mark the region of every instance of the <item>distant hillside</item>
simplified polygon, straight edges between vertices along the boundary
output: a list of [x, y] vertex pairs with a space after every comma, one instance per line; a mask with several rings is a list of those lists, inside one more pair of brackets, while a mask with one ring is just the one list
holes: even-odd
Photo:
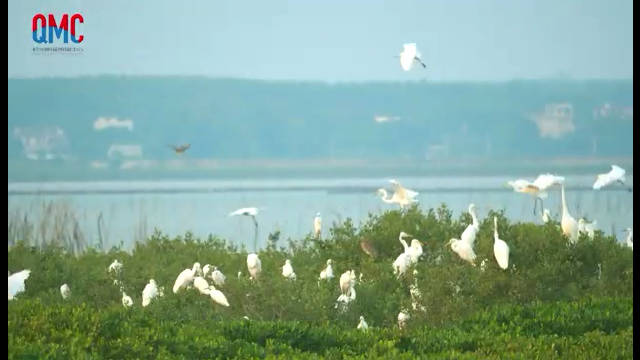
[[471, 158], [504, 159], [558, 157], [632, 157], [633, 100], [632, 81], [517, 81], [502, 83], [381, 83], [343, 84], [304, 83], [177, 77], [88, 77], [72, 79], [8, 79], [8, 155], [10, 162], [25, 167], [60, 158], [96, 167], [126, 167], [127, 160], [133, 166], [177, 157], [168, 145], [190, 143], [188, 159], [354, 159], [369, 160], [398, 158], [411, 161], [467, 159]]

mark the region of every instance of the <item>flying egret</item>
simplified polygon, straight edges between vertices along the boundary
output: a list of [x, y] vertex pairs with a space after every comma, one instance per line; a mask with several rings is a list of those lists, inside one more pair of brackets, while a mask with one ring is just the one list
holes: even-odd
[[[598, 190], [602, 188], [610, 185], [617, 182], [626, 187], [625, 180], [625, 175], [626, 171], [620, 167], [616, 165], [611, 165], [611, 169], [608, 173], [598, 174], [595, 182], [592, 189]], [[633, 191], [629, 186], [628, 191]]]
[[584, 218], [580, 218], [578, 221], [578, 233], [586, 233], [590, 239], [593, 239], [595, 234], [595, 229], [598, 221], [594, 221], [590, 223], [586, 222]]
[[209, 295], [209, 284], [204, 277], [198, 276], [194, 278], [193, 283], [194, 287], [199, 290], [200, 293], [205, 295]]
[[400, 62], [401, 66], [404, 71], [409, 71], [413, 66], [414, 62], [418, 62], [426, 69], [426, 65], [422, 62], [420, 53], [418, 51], [415, 43], [408, 43], [403, 45], [403, 50], [400, 54]]
[[459, 239], [451, 238], [446, 245], [450, 245], [452, 250], [457, 253], [460, 258], [467, 261], [473, 265], [475, 265], [476, 254], [473, 249], [468, 242]]
[[320, 272], [319, 280], [330, 280], [334, 277], [333, 273], [332, 264], [332, 259], [328, 259], [326, 263], [326, 267]]
[[176, 293], [181, 289], [189, 285], [194, 281], [194, 277], [200, 272], [200, 264], [198, 262], [194, 263], [194, 264], [192, 269], [184, 269], [178, 276], [175, 281], [173, 288], [173, 292]]
[[187, 150], [190, 148], [190, 144], [185, 144], [183, 145], [178, 145], [180, 146], [173, 145], [169, 145], [174, 151], [177, 154], [182, 154]]
[[364, 239], [360, 241], [360, 246], [363, 252], [364, 252], [372, 258], [376, 258], [378, 253], [374, 246], [373, 245], [369, 240]]
[[378, 194], [385, 203], [396, 204], [400, 205], [401, 210], [412, 203], [419, 202], [415, 197], [420, 194], [416, 192], [403, 187], [397, 180], [391, 178], [390, 182], [394, 189], [394, 194], [390, 197], [385, 188], [378, 189]]
[[162, 296], [160, 292], [154, 279], [150, 279], [148, 284], [146, 284], [142, 292], [142, 306], [145, 307], [150, 304], [151, 300], [158, 296]]
[[133, 305], [133, 301], [131, 297], [129, 296], [123, 291], [122, 294], [122, 303], [124, 307], [130, 307]]
[[14, 299], [16, 295], [25, 290], [25, 281], [29, 278], [31, 270], [26, 269], [19, 272], [9, 275], [8, 276], [8, 300]]
[[214, 266], [213, 272], [210, 276], [213, 281], [214, 284], [218, 286], [223, 286], [225, 282], [226, 278], [224, 274], [216, 267]]
[[507, 269], [509, 260], [509, 248], [505, 241], [501, 240], [499, 237], [497, 229], [497, 217], [494, 216], [494, 247], [493, 245], [494, 255], [501, 269]]
[[409, 313], [405, 310], [401, 310], [403, 311], [400, 311], [397, 318], [398, 324], [398, 325], [401, 330], [405, 328], [407, 323], [410, 318], [410, 317]]
[[257, 254], [253, 253], [252, 253], [247, 256], [247, 267], [250, 274], [250, 278], [255, 280], [256, 279], [257, 279], [261, 271], [261, 262]]
[[539, 175], [532, 183], [524, 179], [520, 179], [513, 181], [508, 181], [507, 184], [512, 187], [515, 192], [528, 193], [534, 197], [534, 208], [533, 213], [536, 214], [537, 205], [538, 199], [540, 202], [543, 209], [543, 199], [547, 198], [548, 195], [546, 190], [552, 186], [564, 184], [565, 178], [561, 176], [556, 176], [548, 173]]
[[223, 306], [228, 307], [230, 306], [225, 295], [219, 290], [217, 290], [212, 284], [209, 289], [209, 295], [213, 301]]
[[367, 331], [368, 327], [368, 325], [365, 320], [364, 317], [365, 316], [360, 316], [360, 320], [357, 326], [357, 328], [358, 330]]
[[254, 225], [254, 251], [258, 250], [257, 249], [258, 228], [258, 224], [256, 219], [256, 215], [258, 215], [259, 211], [259, 209], [255, 207], [248, 207], [246, 208], [241, 208], [237, 210], [230, 213], [229, 216], [239, 216], [237, 215], [249, 216], [252, 218]]
[[286, 258], [284, 266], [282, 268], [282, 275], [286, 278], [291, 280], [295, 280], [296, 279], [296, 275], [292, 267], [291, 262], [288, 258], [287, 260]]
[[322, 219], [320, 215], [320, 212], [317, 212], [313, 222], [314, 234], [314, 235], [316, 238], [320, 238], [322, 226]]
[[63, 299], [67, 299], [70, 295], [71, 294], [70, 287], [65, 283], [60, 287], [60, 291]]
[[626, 241], [626, 245], [632, 249], [633, 251], [633, 243], [632, 232], [632, 228], [626, 228], [624, 231], [628, 233], [627, 236]]
[[471, 203], [469, 206], [468, 211], [472, 218], [472, 223], [467, 226], [461, 235], [461, 240], [466, 242], [473, 248], [476, 236], [479, 230], [479, 223], [475, 211], [475, 204]]
[[569, 237], [570, 242], [574, 243], [577, 239], [578, 235], [578, 225], [576, 221], [570, 214], [567, 207], [566, 203], [564, 185], [562, 183], [561, 188], [562, 211], [561, 226], [563, 234]]
[[116, 259], [109, 265], [108, 270], [108, 272], [111, 273], [119, 274], [122, 268], [123, 264], [121, 263]]

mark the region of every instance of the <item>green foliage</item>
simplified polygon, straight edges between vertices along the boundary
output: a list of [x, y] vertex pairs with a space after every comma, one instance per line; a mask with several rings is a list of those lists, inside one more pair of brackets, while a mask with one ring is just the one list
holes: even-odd
[[[9, 358], [327, 358], [454, 358], [629, 358], [632, 350], [633, 251], [598, 231], [593, 240], [583, 237], [572, 245], [555, 224], [510, 223], [501, 212], [492, 212], [482, 220], [475, 244], [478, 261], [488, 260], [485, 270], [462, 261], [445, 243], [452, 237], [458, 237], [471, 220], [466, 214], [455, 220], [445, 206], [423, 213], [418, 207], [371, 216], [358, 228], [349, 219], [334, 225], [326, 239], [289, 240], [289, 247], [277, 249], [275, 241], [259, 253], [263, 272], [257, 281], [248, 280], [246, 265], [247, 252], [213, 236], [201, 241], [189, 233], [172, 240], [158, 231], [128, 253], [114, 248], [105, 253], [90, 249], [78, 257], [52, 245], [42, 250], [19, 243], [8, 250], [8, 270], [32, 269], [25, 291], [8, 303]], [[232, 306], [223, 308], [194, 290], [170, 291], [178, 274], [196, 261], [217, 266], [228, 278], [220, 288]], [[424, 257], [398, 279], [392, 272], [391, 263], [403, 249], [397, 238], [401, 230], [424, 242]], [[352, 269], [363, 276], [356, 284], [357, 298], [342, 312], [335, 308], [340, 273]], [[499, 269], [493, 256], [493, 216], [497, 216], [500, 236], [510, 247], [509, 269]], [[121, 294], [106, 269], [115, 258], [124, 264], [120, 277], [126, 293], [134, 299], [133, 308], [125, 309], [121, 303]], [[166, 294], [142, 309], [140, 292], [152, 277]], [[412, 310], [409, 286], [416, 283], [422, 294], [420, 301], [426, 312]], [[328, 258], [333, 258], [334, 280], [320, 283], [318, 276]], [[361, 239], [368, 239], [378, 250], [379, 256], [373, 260], [359, 248]], [[292, 282], [281, 275], [281, 266], [290, 258], [298, 279]], [[404, 307], [411, 315], [406, 331], [397, 328], [397, 314]], [[354, 330], [362, 314], [371, 327], [367, 335]], [[58, 288], [64, 283], [70, 284], [71, 297], [63, 301]]]

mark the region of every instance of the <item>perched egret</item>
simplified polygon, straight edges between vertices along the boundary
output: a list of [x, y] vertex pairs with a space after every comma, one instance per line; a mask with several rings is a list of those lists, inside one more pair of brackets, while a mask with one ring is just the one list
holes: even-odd
[[326, 267], [320, 272], [319, 280], [330, 280], [334, 277], [333, 273], [332, 264], [332, 259], [328, 259], [326, 263]]
[[[602, 188], [610, 185], [617, 182], [625, 186], [625, 175], [626, 171], [620, 167], [616, 165], [611, 165], [611, 169], [608, 173], [598, 174], [595, 182], [592, 189], [598, 190]], [[632, 191], [632, 188], [628, 188], [629, 191]]]
[[65, 283], [60, 287], [60, 291], [63, 299], [67, 299], [70, 296], [71, 292], [70, 287]]
[[186, 287], [193, 282], [195, 276], [199, 273], [200, 269], [200, 264], [195, 262], [192, 269], [186, 269], [181, 272], [178, 276], [174, 284], [173, 288], [173, 292], [176, 293], [182, 288]]
[[129, 296], [123, 291], [122, 294], [122, 303], [124, 307], [130, 307], [133, 305], [133, 301], [131, 297]]
[[459, 239], [451, 238], [446, 245], [450, 245], [452, 250], [459, 255], [460, 258], [467, 261], [473, 265], [475, 265], [476, 254], [473, 249], [468, 242]]
[[627, 232], [626, 245], [632, 249], [633, 251], [633, 243], [632, 232], [632, 228], [628, 228], [624, 231]]
[[257, 249], [258, 228], [258, 224], [256, 219], [256, 215], [258, 215], [259, 211], [259, 209], [255, 207], [248, 207], [246, 208], [242, 208], [237, 210], [230, 213], [229, 216], [236, 216], [240, 215], [249, 216], [252, 218], [254, 225], [254, 251], [258, 250]]
[[296, 275], [292, 267], [291, 262], [288, 258], [287, 260], [286, 258], [284, 266], [282, 268], [282, 275], [286, 278], [291, 280], [295, 280], [296, 279]]
[[420, 53], [418, 51], [415, 43], [408, 43], [403, 45], [403, 50], [400, 54], [400, 62], [401, 66], [404, 71], [409, 71], [413, 66], [414, 62], [418, 62], [426, 69], [426, 65], [422, 62]]
[[466, 242], [473, 248], [476, 236], [479, 230], [479, 222], [476, 215], [475, 210], [475, 204], [471, 203], [469, 206], [468, 211], [472, 218], [472, 223], [467, 226], [461, 235], [461, 240]]
[[225, 295], [219, 290], [217, 290], [212, 284], [209, 289], [209, 295], [213, 301], [223, 306], [228, 307], [230, 306]]
[[355, 283], [356, 278], [354, 270], [347, 270], [347, 271], [343, 273], [340, 277], [339, 282], [341, 293], [344, 295], [348, 294], [348, 293], [351, 287], [352, 288]]
[[354, 286], [354, 282], [350, 282], [349, 285], [347, 292], [339, 296], [336, 303], [335, 308], [338, 308], [338, 306], [342, 306], [341, 310], [343, 311], [346, 310], [346, 307], [350, 302], [355, 301], [356, 297], [356, 292]]
[[410, 317], [409, 313], [405, 310], [403, 310], [399, 312], [397, 319], [399, 328], [402, 329], [404, 329], [405, 328], [407, 323], [410, 318]]
[[322, 219], [319, 212], [317, 212], [313, 222], [314, 234], [314, 235], [316, 238], [320, 238], [321, 234], [322, 224]]
[[116, 259], [110, 264], [108, 268], [108, 272], [111, 273], [119, 274], [122, 268], [123, 264], [121, 263]]
[[495, 257], [498, 264], [503, 270], [507, 269], [509, 260], [509, 248], [505, 241], [501, 240], [499, 237], [497, 229], [497, 217], [494, 216], [494, 244], [493, 248]]
[[368, 325], [365, 320], [363, 316], [360, 316], [360, 320], [358, 326], [357, 324], [357, 328], [358, 330], [367, 331], [368, 327]]
[[551, 219], [550, 213], [548, 209], [544, 208], [543, 211], [542, 220], [544, 224], [548, 223]]
[[578, 225], [576, 221], [570, 214], [567, 207], [566, 202], [565, 196], [564, 183], [561, 187], [562, 212], [561, 227], [564, 235], [566, 235], [573, 244], [576, 241], [578, 236]]
[[148, 284], [146, 284], [142, 292], [142, 306], [145, 307], [150, 304], [151, 300], [158, 296], [162, 296], [161, 292], [160, 292], [154, 279], [150, 279]]
[[225, 282], [226, 278], [224, 274], [216, 267], [214, 266], [213, 272], [212, 272], [211, 276], [210, 276], [213, 281], [214, 284], [218, 286], [223, 286]]
[[404, 209], [404, 207], [409, 205], [418, 201], [415, 197], [420, 194], [416, 192], [403, 187], [397, 180], [391, 178], [390, 182], [394, 189], [394, 194], [390, 197], [385, 189], [383, 188], [378, 189], [378, 194], [385, 203], [394, 203], [400, 205], [401, 209]]
[[16, 273], [8, 275], [8, 300], [14, 299], [16, 295], [25, 290], [25, 281], [29, 278], [31, 270], [26, 269]]
[[400, 276], [404, 274], [411, 263], [411, 258], [408, 252], [402, 252], [396, 259], [393, 263], [392, 266], [394, 274], [399, 277]]
[[590, 223], [586, 222], [584, 218], [580, 218], [578, 221], [578, 233], [586, 233], [590, 239], [593, 239], [595, 234], [595, 229], [598, 221], [594, 221]]
[[198, 276], [194, 278], [193, 283], [194, 287], [199, 290], [200, 293], [205, 295], [209, 295], [209, 284], [204, 277]]
[[250, 278], [255, 279], [253, 280], [257, 279], [261, 271], [261, 262], [257, 254], [253, 253], [252, 253], [247, 256], [247, 266], [250, 276]]
[[202, 269], [203, 273], [202, 276], [205, 277], [206, 277], [211, 270], [211, 266], [208, 264], [206, 264]]
[[540, 202], [543, 209], [543, 199], [548, 196], [546, 190], [552, 186], [564, 184], [565, 179], [561, 176], [557, 176], [550, 174], [541, 174], [532, 182], [523, 179], [519, 179], [514, 181], [508, 181], [507, 184], [512, 187], [515, 192], [528, 193], [534, 197], [534, 216], [536, 213], [538, 199]]

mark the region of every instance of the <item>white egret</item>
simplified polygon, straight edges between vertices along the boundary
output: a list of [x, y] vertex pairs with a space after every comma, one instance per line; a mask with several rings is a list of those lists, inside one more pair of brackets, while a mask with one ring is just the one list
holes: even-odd
[[467, 261], [473, 265], [475, 265], [476, 254], [473, 249], [468, 242], [459, 239], [451, 238], [446, 245], [450, 245], [452, 250], [457, 253], [460, 258]]
[[551, 220], [550, 211], [548, 209], [544, 208], [543, 211], [542, 219], [543, 223], [547, 223]]
[[420, 258], [423, 254], [423, 251], [422, 244], [419, 240], [415, 239], [413, 239], [410, 246], [409, 247], [409, 253], [410, 259], [413, 264], [417, 263]]
[[586, 222], [584, 218], [580, 218], [578, 221], [578, 233], [586, 233], [589, 238], [592, 239], [594, 238], [597, 221], [594, 221], [590, 223]]
[[211, 276], [210, 276], [216, 286], [223, 286], [225, 282], [226, 278], [224, 274], [216, 267], [214, 266], [213, 272], [212, 272]]
[[122, 303], [124, 307], [130, 307], [133, 305], [133, 301], [131, 297], [129, 296], [123, 291], [122, 294]]
[[142, 292], [142, 306], [145, 307], [150, 304], [151, 300], [158, 296], [162, 296], [161, 292], [160, 292], [154, 279], [150, 279], [148, 284], [146, 284]]
[[398, 324], [398, 325], [401, 330], [405, 328], [407, 323], [410, 318], [410, 317], [409, 313], [405, 310], [401, 310], [403, 311], [400, 311], [397, 318]]
[[400, 276], [404, 274], [411, 263], [411, 258], [408, 252], [402, 252], [396, 259], [393, 263], [392, 266], [394, 274], [399, 277]]
[[466, 242], [473, 248], [476, 236], [479, 230], [479, 223], [475, 211], [475, 204], [471, 203], [469, 206], [468, 211], [472, 218], [472, 223], [467, 226], [461, 235], [461, 240]]
[[8, 276], [8, 300], [14, 299], [16, 295], [25, 290], [25, 281], [29, 278], [31, 270], [26, 269], [19, 272], [9, 275]]
[[65, 283], [60, 287], [60, 291], [63, 299], [67, 299], [70, 295], [71, 294], [70, 287]]
[[403, 45], [403, 50], [400, 54], [400, 62], [401, 66], [404, 71], [409, 71], [413, 66], [414, 62], [418, 62], [426, 69], [426, 65], [422, 62], [420, 53], [418, 51], [415, 43], [408, 43]]
[[209, 284], [204, 277], [198, 276], [194, 278], [193, 283], [194, 287], [199, 290], [200, 293], [205, 295], [209, 295]]
[[209, 289], [209, 295], [213, 301], [223, 306], [228, 307], [230, 306], [225, 295], [219, 290], [217, 290], [212, 284]]
[[627, 232], [626, 245], [632, 249], [633, 251], [633, 243], [632, 232], [632, 228], [628, 228], [624, 231]]
[[116, 259], [109, 265], [108, 270], [108, 272], [111, 273], [119, 274], [122, 268], [123, 264], [121, 263]]
[[320, 238], [321, 234], [322, 226], [322, 219], [320, 215], [320, 212], [317, 212], [313, 222], [314, 235], [316, 238]]
[[578, 236], [578, 225], [576, 221], [570, 214], [567, 207], [566, 203], [564, 185], [562, 183], [561, 187], [562, 213], [561, 226], [564, 236], [565, 234], [573, 244], [576, 241]]
[[258, 215], [259, 211], [260, 210], [256, 207], [249, 207], [245, 208], [241, 208], [237, 210], [230, 213], [229, 216], [239, 216], [237, 215], [249, 216], [252, 218], [254, 225], [254, 251], [258, 250], [257, 249], [258, 228], [258, 224], [256, 219], [256, 215]]
[[537, 208], [537, 201], [540, 200], [541, 206], [543, 209], [543, 199], [548, 197], [546, 190], [552, 186], [564, 184], [565, 178], [561, 176], [556, 176], [548, 173], [539, 175], [532, 183], [524, 179], [520, 179], [513, 181], [508, 181], [507, 184], [512, 187], [515, 192], [528, 193], [534, 197], [534, 216]]
[[365, 320], [363, 316], [360, 316], [360, 320], [357, 326], [357, 328], [358, 330], [367, 331], [368, 327], [368, 325]]
[[347, 270], [347, 271], [343, 273], [340, 277], [339, 282], [341, 293], [344, 295], [348, 294], [348, 293], [351, 287], [352, 288], [355, 283], [356, 278], [354, 270]]
[[173, 292], [176, 293], [182, 288], [186, 287], [192, 283], [195, 277], [200, 271], [200, 264], [195, 262], [192, 269], [184, 269], [178, 276], [174, 284], [173, 288]]
[[296, 279], [296, 275], [292, 267], [291, 262], [288, 258], [287, 260], [286, 258], [284, 266], [282, 268], [282, 275], [286, 278], [291, 280], [295, 280]]
[[[625, 175], [626, 171], [620, 167], [616, 165], [611, 165], [611, 169], [608, 173], [598, 174], [595, 182], [592, 189], [598, 190], [602, 188], [610, 185], [617, 182], [626, 187], [625, 180]], [[629, 191], [632, 191], [632, 188], [628, 188]]]
[[211, 266], [209, 264], [205, 264], [205, 265], [202, 269], [203, 273], [202, 276], [205, 277], [206, 277], [211, 270]]
[[394, 189], [394, 194], [390, 197], [385, 189], [383, 188], [378, 189], [378, 194], [384, 202], [394, 204], [399, 204], [402, 210], [404, 207], [409, 205], [418, 201], [415, 197], [420, 194], [416, 192], [403, 187], [397, 180], [391, 178], [390, 182]]
[[250, 278], [255, 279], [253, 280], [257, 279], [261, 271], [261, 262], [257, 254], [253, 253], [252, 253], [247, 256], [247, 267], [250, 274]]
[[494, 244], [493, 248], [495, 257], [498, 264], [503, 270], [507, 269], [509, 260], [509, 248], [505, 241], [501, 240], [499, 237], [497, 229], [497, 217], [494, 216]]
[[326, 267], [320, 272], [319, 280], [330, 280], [334, 277], [333, 273], [332, 264], [332, 259], [328, 259], [326, 263]]

